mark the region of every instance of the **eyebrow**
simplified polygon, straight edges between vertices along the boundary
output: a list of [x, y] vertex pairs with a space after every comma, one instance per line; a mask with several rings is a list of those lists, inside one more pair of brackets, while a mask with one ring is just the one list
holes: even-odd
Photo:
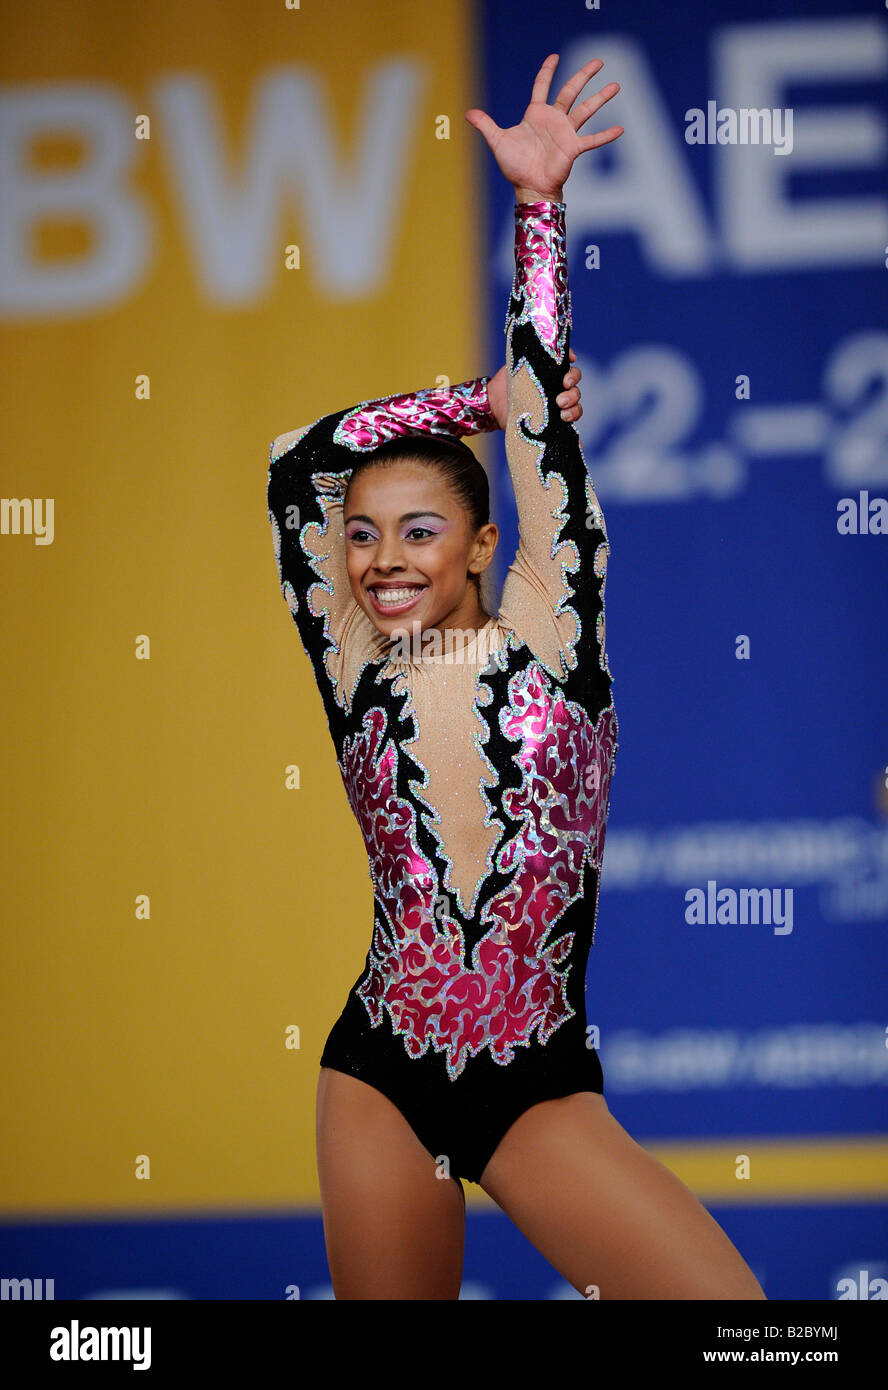
[[[415, 519], [422, 517], [435, 517], [444, 520], [448, 520], [445, 516], [432, 510], [427, 510], [414, 511], [403, 514], [399, 519], [400, 522]], [[363, 514], [352, 514], [345, 518], [344, 524], [359, 520], [375, 524], [370, 516]]]

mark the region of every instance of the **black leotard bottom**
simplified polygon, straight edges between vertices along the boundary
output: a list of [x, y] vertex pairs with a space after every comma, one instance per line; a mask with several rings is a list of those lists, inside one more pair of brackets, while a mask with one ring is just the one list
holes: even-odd
[[558, 1043], [548, 1058], [545, 1046], [517, 1047], [509, 1065], [495, 1063], [487, 1048], [469, 1059], [464, 1073], [452, 1081], [447, 1075], [440, 1056], [430, 1048], [422, 1057], [411, 1058], [406, 1054], [403, 1038], [393, 1033], [385, 1016], [377, 1029], [370, 1028], [363, 1004], [352, 992], [324, 1047], [320, 1064], [356, 1077], [380, 1091], [397, 1107], [434, 1160], [447, 1159], [450, 1174], [477, 1184], [504, 1135], [521, 1114], [537, 1103], [579, 1092], [604, 1093], [603, 1074], [598, 1052], [589, 1046], [580, 1012], [557, 1029]]

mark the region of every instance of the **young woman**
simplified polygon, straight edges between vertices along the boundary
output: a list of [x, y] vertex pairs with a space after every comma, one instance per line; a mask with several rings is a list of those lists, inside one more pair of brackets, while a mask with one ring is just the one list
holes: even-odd
[[[466, 112], [515, 190], [515, 274], [505, 323], [507, 366], [494, 377], [362, 403], [279, 438], [272, 445], [268, 503], [282, 588], [317, 677], [348, 798], [365, 838], [375, 892], [371, 950], [321, 1056], [317, 1146], [325, 1237], [336, 1298], [448, 1299], [459, 1295], [465, 1223], [463, 1178], [480, 1184], [564, 1277], [585, 1295], [613, 1299], [759, 1299], [763, 1290], [719, 1226], [679, 1179], [635, 1143], [607, 1110], [600, 1059], [587, 1034], [584, 975], [593, 938], [617, 727], [604, 642], [605, 525], [572, 423], [579, 411], [571, 349], [563, 186], [576, 157], [620, 136], [621, 126], [583, 137], [578, 129], [619, 90], [615, 82], [570, 109], [601, 61], [585, 64], [547, 104], [557, 53], [543, 63], [521, 124], [503, 131], [480, 109]], [[497, 612], [490, 612], [480, 585], [497, 545], [484, 471], [460, 437], [503, 425], [521, 535]]]

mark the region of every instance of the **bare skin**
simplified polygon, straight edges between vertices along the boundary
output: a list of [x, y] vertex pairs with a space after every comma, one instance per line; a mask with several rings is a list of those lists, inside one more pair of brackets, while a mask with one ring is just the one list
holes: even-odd
[[[762, 1288], [720, 1226], [687, 1187], [668, 1168], [644, 1150], [612, 1116], [602, 1095], [580, 1093], [532, 1106], [509, 1128], [484, 1170], [479, 1184], [567, 1282], [585, 1297], [606, 1300], [763, 1300]], [[400, 1111], [379, 1091], [354, 1077], [322, 1067], [317, 1092], [317, 1150], [323, 1220], [331, 1278], [337, 1299], [447, 1300], [459, 1298], [465, 1240], [465, 1199], [458, 1179], [439, 1177], [433, 1155], [423, 1146]]]
[[[611, 1114], [602, 1094], [580, 1093], [530, 1106], [506, 1131], [481, 1175], [480, 1185], [564, 1278], [586, 1298], [763, 1300], [763, 1290], [727, 1236], [689, 1189], [631, 1138]], [[465, 1227], [465, 1198], [459, 1179], [440, 1176], [434, 1160], [396, 1106], [370, 1084], [322, 1066], [317, 1093], [317, 1154], [325, 1237], [336, 1299], [457, 1299], [461, 1283]], [[482, 572], [492, 557], [496, 527], [473, 535], [443, 489], [434, 493], [403, 464], [385, 492], [378, 486], [386, 470], [369, 470], [347, 509], [372, 517], [370, 531], [347, 540], [350, 579], [357, 600], [381, 630], [389, 631], [397, 619], [377, 615], [367, 594], [374, 581], [424, 585], [424, 596], [416, 605], [424, 626], [487, 618], [475, 605], [473, 574]], [[521, 124], [503, 131], [483, 111], [472, 109], [465, 116], [483, 135], [520, 201], [559, 199], [575, 157], [622, 135], [622, 126], [581, 138], [578, 128], [620, 89], [612, 82], [571, 110], [574, 100], [602, 62], [587, 63], [565, 84], [551, 106], [546, 103], [558, 55], [553, 53], [541, 66]], [[433, 506], [447, 524], [429, 537], [406, 529], [405, 512]]]
[[317, 1155], [324, 1233], [329, 1269], [336, 1299], [411, 1300], [457, 1300], [462, 1276], [465, 1229], [465, 1198], [458, 1178], [437, 1178], [434, 1160], [395, 1105], [373, 1087], [352, 1076], [322, 1066], [317, 1090]]

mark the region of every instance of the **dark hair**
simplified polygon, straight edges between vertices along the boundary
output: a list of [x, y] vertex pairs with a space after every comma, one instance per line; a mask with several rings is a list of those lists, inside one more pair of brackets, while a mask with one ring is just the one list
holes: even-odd
[[349, 486], [356, 475], [372, 466], [385, 465], [404, 460], [415, 460], [432, 465], [444, 478], [459, 498], [469, 516], [471, 530], [475, 531], [490, 521], [490, 490], [486, 472], [470, 448], [455, 437], [430, 434], [406, 434], [387, 441], [375, 449], [359, 455], [349, 479]]

